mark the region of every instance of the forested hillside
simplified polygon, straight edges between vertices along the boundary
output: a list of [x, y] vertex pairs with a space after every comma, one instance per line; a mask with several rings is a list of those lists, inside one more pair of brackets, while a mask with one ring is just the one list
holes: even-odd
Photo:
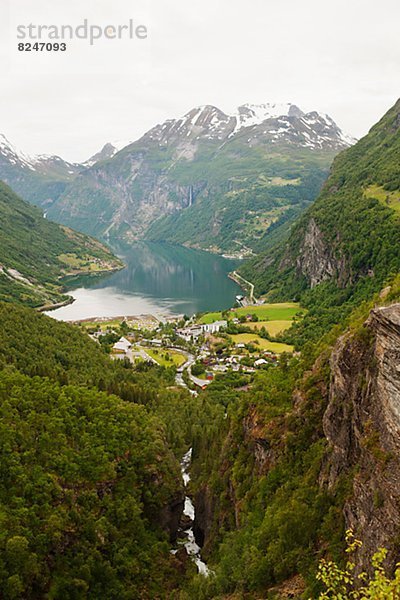
[[[354, 146], [342, 152], [334, 161], [330, 176], [317, 200], [296, 223], [286, 244], [279, 244], [242, 267], [241, 274], [256, 284], [256, 293], [267, 294], [270, 299], [300, 299], [309, 310], [309, 318], [302, 324], [303, 328], [310, 323], [317, 335], [338, 320], [341, 315], [382, 287], [389, 276], [398, 272], [400, 268], [400, 255], [398, 247], [400, 235], [400, 101], [398, 101], [367, 135]], [[318, 322], [321, 326], [318, 332]]]
[[183, 503], [181, 476], [177, 458], [185, 451], [192, 432], [188, 414], [196, 418], [196, 409], [191, 409], [192, 397], [186, 392], [168, 388], [173, 382], [173, 372], [145, 365], [135, 372], [129, 362], [111, 361], [97, 344], [73, 326], [57, 322], [30, 309], [0, 303], [0, 451], [1, 455], [0, 504], [2, 527], [0, 538], [0, 594], [2, 598], [164, 598], [183, 578], [179, 576], [180, 564], [170, 553], [169, 539], [175, 537]]
[[7, 186], [0, 182], [0, 300], [19, 302], [34, 306], [49, 305], [66, 299], [60, 279], [69, 274], [99, 272], [120, 268], [122, 264], [105, 246], [92, 238], [51, 222], [44, 218], [40, 210], [28, 204], [20, 198]]
[[207, 188], [197, 198], [193, 205], [181, 211], [154, 222], [146, 233], [146, 238], [187, 245], [191, 247], [208, 249], [215, 252], [233, 252], [246, 255], [246, 251], [258, 252], [269, 242], [270, 235], [279, 233], [283, 238], [289, 227], [317, 196], [328, 173], [328, 167], [335, 153], [331, 151], [323, 152], [294, 148], [279, 143], [279, 148], [247, 148], [245, 134], [222, 149], [216, 157], [209, 152], [199, 153], [189, 174], [187, 164], [173, 170], [175, 179], [189, 182], [191, 178], [207, 177]]

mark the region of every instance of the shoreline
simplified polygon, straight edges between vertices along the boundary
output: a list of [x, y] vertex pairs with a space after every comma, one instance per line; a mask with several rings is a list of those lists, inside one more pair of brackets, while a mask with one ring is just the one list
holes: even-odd
[[75, 302], [75, 298], [71, 297], [73, 296], [68, 296], [67, 300], [62, 301], [52, 304], [43, 305], [35, 309], [39, 312], [49, 312], [69, 305]]
[[75, 323], [102, 323], [112, 321], [131, 321], [140, 320], [140, 317], [144, 318], [148, 317], [151, 318], [158, 323], [163, 322], [159, 318], [152, 314], [142, 314], [138, 315], [122, 315], [109, 317], [105, 316], [101, 316], [85, 318], [81, 319], [76, 319], [66, 322]]
[[[59, 277], [60, 287], [63, 283], [61, 294], [68, 297], [64, 300], [56, 301], [52, 304], [51, 301], [36, 308], [37, 312], [53, 312], [66, 307], [77, 301], [77, 299], [71, 295], [80, 286], [79, 282], [87, 278], [93, 280], [97, 280], [97, 278], [103, 278], [118, 272], [126, 268], [126, 264], [122, 260], [120, 265], [97, 271], [92, 271], [78, 270], [66, 273]], [[112, 314], [97, 313], [95, 306], [93, 312], [90, 316], [81, 315], [77, 314], [77, 318], [73, 318], [71, 314], [66, 320], [64, 316], [61, 320], [73, 323], [95, 322], [100, 323], [112, 319], [121, 320], [135, 320], [143, 314], [133, 314], [129, 312], [120, 314], [116, 316]], [[235, 270], [231, 272], [225, 272], [224, 276], [231, 280], [237, 285], [248, 295], [254, 287], [250, 282], [246, 282]], [[172, 318], [179, 318], [172, 311], [171, 315], [166, 307], [163, 307], [161, 311], [157, 310], [149, 314], [159, 322], [169, 321]], [[187, 248], [199, 252], [203, 252], [207, 254], [227, 259], [220, 254], [213, 252], [209, 249]], [[234, 305], [234, 297], [229, 303], [231, 309]], [[175, 244], [170, 244], [185, 248], [187, 245]], [[85, 311], [86, 315], [90, 311]]]
[[228, 260], [241, 262], [250, 259], [256, 255], [252, 252], [247, 254], [239, 252], [235, 253], [235, 251], [230, 252], [228, 251], [224, 251], [220, 249], [204, 248], [196, 244], [192, 244], [189, 242], [185, 242], [181, 243], [163, 240], [155, 240], [143, 238], [136, 241], [141, 242], [159, 244], [166, 244], [172, 246], [180, 247], [195, 251], [202, 252]]
[[[108, 269], [104, 269], [94, 272], [82, 271], [78, 271], [74, 273], [70, 273], [62, 275], [58, 279], [65, 282], [65, 292], [68, 293], [68, 291], [74, 291], [68, 289], [68, 279], [72, 280], [77, 277], [89, 276], [103, 276], [117, 272], [123, 269], [126, 265], [122, 262], [121, 266]], [[36, 308], [37, 312], [48, 312], [56, 310], [64, 307], [74, 303], [76, 299], [72, 296], [68, 295], [67, 299], [63, 301], [58, 302], [51, 304], [46, 304]]]

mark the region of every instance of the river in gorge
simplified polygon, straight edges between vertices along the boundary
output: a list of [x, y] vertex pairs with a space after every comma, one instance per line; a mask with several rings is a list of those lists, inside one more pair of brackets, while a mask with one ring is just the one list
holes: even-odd
[[[184, 546], [188, 555], [195, 564], [199, 574], [206, 576], [206, 577], [212, 573], [206, 564], [202, 559], [201, 554], [201, 547], [197, 544], [194, 533], [195, 507], [190, 497], [186, 494], [184, 502], [183, 517], [189, 520], [189, 527], [182, 529], [182, 536], [180, 544]], [[181, 470], [184, 487], [186, 492], [190, 481], [190, 470], [192, 455], [192, 449], [191, 447], [183, 457], [181, 463]], [[171, 551], [174, 554], [179, 550], [175, 549]]]
[[70, 287], [69, 294], [75, 299], [73, 303], [50, 312], [51, 316], [57, 319], [70, 321], [97, 317], [112, 317], [126, 315], [151, 314], [158, 317], [185, 314], [191, 315], [200, 312], [219, 310], [233, 306], [237, 294], [241, 293], [239, 286], [228, 277], [228, 273], [237, 268], [238, 262], [205, 252], [165, 243], [140, 242], [125, 248], [114, 248], [115, 252], [122, 258], [126, 266], [120, 271], [99, 277], [85, 277], [77, 278]]

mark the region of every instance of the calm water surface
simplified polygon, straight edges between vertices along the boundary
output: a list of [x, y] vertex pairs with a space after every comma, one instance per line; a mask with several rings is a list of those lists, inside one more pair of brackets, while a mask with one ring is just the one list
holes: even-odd
[[204, 252], [167, 244], [149, 243], [142, 242], [123, 250], [119, 248], [115, 250], [123, 259], [127, 266], [119, 272], [99, 278], [81, 278], [74, 283], [76, 287], [69, 292], [75, 299], [74, 303], [49, 313], [52, 317], [62, 320], [75, 320], [98, 316], [108, 317], [126, 315], [151, 314], [158, 316], [180, 314], [190, 314], [227, 308], [234, 304], [236, 294], [240, 293], [240, 288], [226, 276], [237, 266], [237, 262]]

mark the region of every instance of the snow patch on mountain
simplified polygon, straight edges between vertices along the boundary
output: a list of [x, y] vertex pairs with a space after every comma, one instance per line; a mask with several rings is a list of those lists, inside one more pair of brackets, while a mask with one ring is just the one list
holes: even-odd
[[281, 117], [282, 116], [292, 116], [302, 114], [301, 109], [291, 103], [275, 103], [253, 104], [248, 103], [238, 107], [232, 116], [236, 119], [236, 124], [234, 133], [245, 127], [248, 127], [260, 124], [268, 119]]
[[19, 149], [7, 139], [5, 135], [0, 133], [0, 152], [10, 163], [14, 165], [18, 165], [24, 168], [28, 168], [34, 171], [35, 169], [32, 158], [23, 152]]
[[6, 136], [0, 133], [0, 156], [2, 155], [5, 160], [12, 165], [24, 169], [28, 169], [32, 171], [42, 172], [50, 169], [54, 170], [59, 169], [70, 174], [73, 174], [82, 167], [80, 164], [67, 162], [57, 155], [43, 154], [35, 155], [31, 156], [21, 150], [8, 140]]
[[[314, 111], [306, 113], [294, 103], [285, 103], [243, 104], [230, 114], [225, 113], [213, 105], [204, 105], [194, 108], [178, 119], [171, 119], [153, 128], [144, 137], [151, 140], [158, 141], [160, 147], [171, 144], [176, 137], [187, 140], [187, 143], [195, 144], [198, 140], [220, 140], [224, 143], [235, 136], [243, 130], [248, 130], [251, 135], [246, 139], [249, 144], [260, 138], [261, 133], [274, 144], [282, 141], [310, 148], [320, 149], [324, 147], [342, 147], [353, 144], [356, 140], [352, 137], [344, 133], [328, 115]], [[264, 125], [262, 133], [259, 129], [260, 125]]]

